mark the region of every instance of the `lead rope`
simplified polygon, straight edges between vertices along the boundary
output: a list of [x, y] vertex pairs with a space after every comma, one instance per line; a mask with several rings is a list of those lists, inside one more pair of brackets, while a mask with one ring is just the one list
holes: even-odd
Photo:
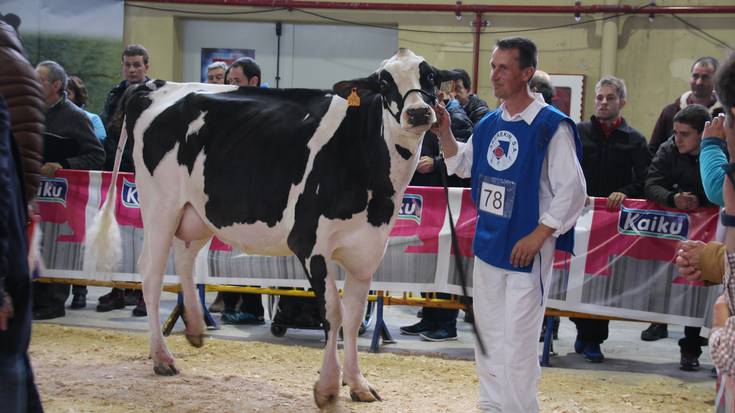
[[[455, 226], [451, 209], [447, 182], [448, 174], [446, 169], [446, 165], [442, 165], [440, 174], [444, 190], [449, 218], [452, 243], [452, 248], [455, 253], [455, 266], [461, 282], [462, 292], [464, 297], [468, 297], [467, 290], [467, 277], [463, 266], [461, 260], [459, 245], [456, 234]], [[477, 317], [471, 325], [480, 351], [483, 356], [487, 355], [484, 343], [479, 333], [477, 326]], [[466, 303], [467, 310], [474, 312], [472, 303], [468, 300]]]

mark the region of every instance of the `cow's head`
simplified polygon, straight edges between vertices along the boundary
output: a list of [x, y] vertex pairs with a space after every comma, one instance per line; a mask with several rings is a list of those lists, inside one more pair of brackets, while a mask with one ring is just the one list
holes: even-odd
[[358, 79], [340, 82], [334, 85], [334, 92], [346, 98], [355, 87], [361, 97], [377, 93], [382, 97], [383, 106], [400, 125], [402, 129], [418, 134], [425, 132], [437, 120], [433, 108], [436, 103], [436, 90], [444, 80], [458, 79], [458, 73], [436, 69], [426, 62], [422, 57], [415, 55], [411, 50], [401, 48], [396, 55], [382, 62], [377, 71], [367, 78]]

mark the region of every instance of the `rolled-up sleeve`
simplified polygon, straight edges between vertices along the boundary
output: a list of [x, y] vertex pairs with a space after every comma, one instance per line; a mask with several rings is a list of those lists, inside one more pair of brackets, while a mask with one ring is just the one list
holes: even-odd
[[550, 141], [542, 170], [540, 193], [540, 223], [556, 230], [554, 236], [558, 236], [573, 228], [584, 207], [586, 198], [586, 182], [576, 154], [573, 131], [568, 123], [562, 122]]
[[471, 177], [473, 157], [473, 136], [470, 136], [466, 143], [457, 141], [458, 149], [457, 153], [450, 158], [445, 158], [445, 162], [448, 175], [455, 174], [461, 178], [467, 178]]

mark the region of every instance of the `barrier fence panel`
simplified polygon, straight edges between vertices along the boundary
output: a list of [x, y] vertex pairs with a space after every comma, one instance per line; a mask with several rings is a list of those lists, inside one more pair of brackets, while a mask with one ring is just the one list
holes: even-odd
[[[621, 210], [607, 211], [604, 199], [594, 199], [577, 222], [575, 230], [575, 254], [569, 257], [557, 252], [549, 294], [549, 308], [604, 316], [698, 326], [709, 325], [710, 309], [721, 289], [687, 281], [679, 276], [673, 263], [676, 245], [686, 239], [708, 241], [714, 238], [717, 221], [717, 208], [706, 208], [687, 213], [662, 207], [646, 200], [626, 200]], [[470, 191], [462, 188], [450, 188], [450, 203], [459, 243], [458, 255], [452, 250], [446, 201], [442, 188], [410, 187], [406, 192], [382, 263], [374, 276], [372, 289], [387, 291], [433, 291], [461, 294], [460, 282], [454, 261], [459, 258], [468, 276], [468, 292], [471, 296], [472, 246], [476, 214]], [[90, 224], [107, 192], [111, 174], [93, 171], [62, 171], [57, 178], [42, 180], [38, 198], [43, 230], [42, 253], [46, 267], [44, 276], [60, 278], [97, 279], [98, 274], [85, 274], [82, 270], [82, 247], [86, 226]], [[271, 257], [243, 254], [215, 238], [196, 258], [196, 283], [246, 285], [268, 287], [306, 287], [310, 286], [296, 257]], [[112, 277], [115, 281], [140, 281], [135, 265], [142, 246], [142, 229], [137, 192], [133, 175], [124, 173], [119, 175], [116, 215], [121, 227], [123, 247], [123, 261]], [[170, 255], [165, 282], [176, 283]], [[332, 269], [341, 288], [345, 274], [339, 266]]]

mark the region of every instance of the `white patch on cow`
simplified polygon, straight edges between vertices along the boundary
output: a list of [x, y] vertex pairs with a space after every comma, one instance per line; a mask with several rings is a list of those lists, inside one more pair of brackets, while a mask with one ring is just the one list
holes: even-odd
[[190, 136], [198, 133], [200, 129], [204, 126], [205, 123], [204, 118], [208, 112], [202, 111], [198, 117], [190, 123], [187, 130], [186, 136], [187, 142], [189, 137]]

